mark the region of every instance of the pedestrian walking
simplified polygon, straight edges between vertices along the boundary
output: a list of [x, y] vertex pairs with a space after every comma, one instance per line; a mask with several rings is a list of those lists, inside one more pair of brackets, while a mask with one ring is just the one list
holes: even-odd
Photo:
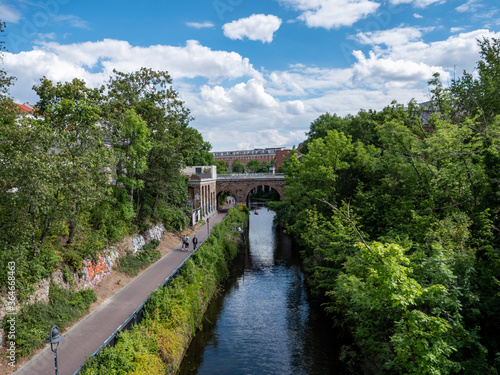
[[181, 250], [185, 250], [186, 249], [187, 237], [185, 234], [182, 240], [182, 245]]
[[189, 251], [189, 237], [186, 237], [186, 251]]
[[195, 234], [192, 240], [193, 246], [193, 251], [196, 250], [197, 244], [198, 244], [198, 240], [196, 236]]

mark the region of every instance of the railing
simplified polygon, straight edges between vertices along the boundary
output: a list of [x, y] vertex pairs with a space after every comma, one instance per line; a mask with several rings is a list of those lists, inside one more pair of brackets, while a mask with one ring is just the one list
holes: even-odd
[[[133, 325], [137, 324], [141, 322], [143, 317], [143, 313], [145, 305], [153, 291], [148, 296], [127, 319], [115, 330], [105, 341], [89, 358], [97, 355], [106, 347], [115, 345], [117, 339], [119, 334], [123, 331], [131, 329]], [[182, 268], [187, 260], [191, 258], [192, 255], [196, 253], [203, 244], [208, 238], [207, 237], [198, 245], [196, 250], [192, 251], [184, 261], [155, 289], [155, 291], [163, 287], [167, 286], [179, 275]], [[74, 375], [78, 375], [81, 370], [85, 364], [87, 360], [72, 374]]]
[[235, 173], [231, 174], [218, 174], [217, 177], [218, 180], [231, 179], [283, 179], [285, 178], [283, 173], [277, 173], [273, 174], [269, 173], [250, 173], [246, 174], [238, 173]]

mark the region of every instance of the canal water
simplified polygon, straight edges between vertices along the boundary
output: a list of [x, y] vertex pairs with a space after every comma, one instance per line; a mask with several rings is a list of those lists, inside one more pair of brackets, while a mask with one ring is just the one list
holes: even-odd
[[274, 213], [263, 206], [252, 206], [248, 236], [249, 248], [239, 256], [233, 268], [232, 275], [221, 294], [212, 301], [206, 313], [202, 331], [197, 333], [188, 350], [178, 374], [256, 375], [269, 374], [302, 374], [307, 375], [348, 374], [338, 359], [340, 344], [335, 331], [331, 329], [331, 320], [324, 315], [320, 307], [314, 305], [308, 295], [297, 252], [293, 247], [291, 240], [273, 225]]

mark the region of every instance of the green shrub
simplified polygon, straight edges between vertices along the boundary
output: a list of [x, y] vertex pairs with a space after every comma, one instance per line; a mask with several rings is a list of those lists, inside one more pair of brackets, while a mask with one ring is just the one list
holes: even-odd
[[155, 262], [161, 258], [161, 253], [159, 250], [155, 250], [158, 245], [159, 245], [160, 241], [153, 239], [140, 250], [136, 254], [132, 254], [129, 250], [124, 257], [119, 258], [117, 266], [118, 270], [132, 277], [138, 274], [140, 270]]
[[248, 217], [243, 211], [232, 209], [226, 219], [221, 223], [215, 225], [209, 237], [185, 263], [180, 274], [167, 287], [159, 289], [150, 295], [144, 309], [144, 319], [130, 331], [120, 334], [114, 347], [106, 348], [96, 357], [89, 359], [81, 370], [81, 375], [112, 374], [156, 374], [175, 373], [181, 361], [185, 349], [201, 324], [203, 314], [219, 285], [228, 275], [228, 261], [236, 257], [239, 235], [231, 222], [246, 222]]
[[[49, 291], [49, 303], [37, 302], [33, 304], [23, 306], [16, 318], [15, 324], [16, 336], [15, 340], [16, 344], [16, 356], [21, 357], [31, 355], [35, 350], [44, 346], [44, 340], [49, 336], [51, 327], [57, 325], [61, 333], [70, 325], [88, 312], [90, 305], [98, 299], [93, 290], [84, 290], [77, 292], [67, 289], [62, 288], [55, 284], [51, 284]], [[9, 315], [4, 318], [3, 325], [7, 332], [10, 328]]]

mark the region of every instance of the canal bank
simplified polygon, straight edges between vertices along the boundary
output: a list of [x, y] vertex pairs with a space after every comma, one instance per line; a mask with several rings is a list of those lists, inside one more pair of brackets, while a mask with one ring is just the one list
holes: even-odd
[[261, 205], [251, 206], [248, 239], [249, 247], [245, 254], [240, 254], [233, 266], [232, 275], [225, 284], [225, 290], [212, 301], [205, 315], [202, 331], [193, 339], [179, 371], [179, 375], [238, 374], [290, 374], [319, 375], [332, 374], [343, 375], [349, 373], [345, 365], [338, 359], [343, 343], [339, 338], [339, 333], [332, 328], [332, 320], [325, 316], [323, 309], [311, 299], [307, 290], [298, 252], [290, 238], [273, 225], [274, 213]]
[[185, 261], [178, 275], [164, 288], [160, 288], [150, 295], [144, 306], [142, 321], [130, 330], [120, 334], [114, 346], [105, 348], [96, 356], [89, 359], [81, 370], [81, 374], [131, 373], [138, 374], [172, 374], [176, 371], [190, 340], [200, 325], [203, 314], [218, 286], [229, 274], [227, 265], [236, 254], [240, 235], [237, 228], [243, 226], [247, 220], [247, 214], [234, 208], [227, 215], [224, 221], [214, 226], [210, 235], [203, 244], [190, 258]]
[[[149, 294], [173, 274], [192, 252], [181, 251], [180, 243], [158, 261], [145, 270], [124, 287], [64, 333], [65, 340], [60, 343], [58, 350], [59, 374], [74, 374], [85, 361], [90, 356], [130, 317], [141, 303], [145, 301]], [[43, 350], [19, 368], [15, 373], [23, 375], [32, 375], [54, 374], [54, 353], [50, 352], [50, 347], [46, 346]], [[208, 227], [205, 225], [196, 232], [200, 242], [208, 236]], [[210, 230], [214, 227], [216, 223], [222, 221], [226, 214], [222, 213], [210, 219]]]

